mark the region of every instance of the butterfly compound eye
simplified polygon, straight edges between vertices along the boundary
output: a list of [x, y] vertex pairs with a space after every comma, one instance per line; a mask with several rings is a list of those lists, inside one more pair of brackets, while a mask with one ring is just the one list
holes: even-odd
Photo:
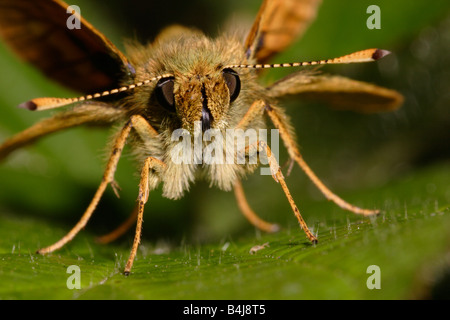
[[233, 102], [238, 96], [240, 92], [241, 86], [241, 84], [239, 76], [234, 70], [230, 69], [223, 69], [223, 74], [225, 81], [230, 93], [230, 102]]
[[174, 77], [167, 77], [169, 78], [164, 78], [158, 81], [158, 82], [155, 89], [155, 95], [158, 102], [161, 106], [170, 111], [175, 111], [175, 99], [173, 89], [174, 91]]

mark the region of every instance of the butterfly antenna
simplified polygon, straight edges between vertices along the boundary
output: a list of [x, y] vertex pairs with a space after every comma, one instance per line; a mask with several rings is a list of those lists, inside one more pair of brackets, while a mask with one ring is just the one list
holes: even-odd
[[[280, 68], [293, 67], [310, 66], [332, 64], [362, 63], [376, 61], [391, 53], [389, 51], [378, 49], [367, 49], [336, 58], [323, 60], [300, 62], [276, 64], [242, 64], [228, 65], [223, 68], [246, 68], [259, 69]], [[53, 98], [46, 97], [40, 98], [36, 98], [21, 104], [18, 107], [34, 111], [39, 111], [61, 107], [71, 104], [99, 98], [115, 94], [131, 90], [136, 88], [164, 78], [174, 76], [171, 74], [165, 74], [156, 77], [132, 84], [115, 89], [74, 98]]]
[[370, 62], [375, 61], [382, 58], [390, 53], [389, 51], [380, 49], [368, 49], [356, 52], [336, 58], [330, 59], [313, 61], [301, 62], [274, 64], [244, 64], [228, 65], [223, 68], [246, 68], [259, 69], [280, 68], [293, 67], [310, 66], [332, 64], [340, 64], [357, 63]]
[[17, 107], [35, 111], [39, 111], [57, 108], [71, 104], [85, 101], [103, 97], [127, 91], [131, 90], [161, 79], [164, 78], [174, 76], [171, 74], [165, 74], [156, 77], [132, 84], [115, 89], [106, 91], [99, 93], [91, 94], [79, 97], [71, 98], [60, 98], [48, 97], [36, 98], [21, 104]]

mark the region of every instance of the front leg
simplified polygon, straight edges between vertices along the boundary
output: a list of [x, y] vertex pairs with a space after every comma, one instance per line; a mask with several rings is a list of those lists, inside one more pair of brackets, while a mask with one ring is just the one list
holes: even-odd
[[149, 176], [150, 170], [154, 170], [158, 173], [162, 175], [166, 168], [166, 164], [160, 160], [153, 157], [148, 157], [145, 161], [141, 173], [141, 177], [139, 186], [139, 190], [137, 216], [137, 222], [135, 236], [133, 244], [128, 261], [124, 270], [124, 275], [129, 275], [135, 258], [140, 241], [141, 237], [141, 233], [143, 220], [143, 216], [144, 206], [148, 199], [149, 191]]
[[98, 204], [108, 184], [112, 185], [115, 192], [117, 193], [114, 180], [114, 174], [124, 146], [132, 127], [132, 122], [130, 119], [122, 129], [116, 138], [101, 182], [95, 194], [88, 207], [78, 222], [65, 236], [55, 243], [47, 247], [39, 249], [36, 253], [43, 254], [50, 253], [60, 248], [75, 237], [82, 228], [84, 228]]
[[[248, 221], [257, 228], [262, 231], [270, 233], [279, 231], [280, 229], [279, 225], [267, 222], [260, 218], [252, 209], [247, 202], [246, 197], [241, 183], [238, 178], [233, 185], [235, 197], [239, 208], [241, 212]], [[243, 117], [239, 122], [235, 129], [240, 129], [245, 130], [250, 123], [255, 119], [263, 115], [266, 103], [262, 100], [256, 100], [250, 107], [249, 109]]]
[[[78, 233], [82, 229], [86, 226], [99, 202], [108, 185], [111, 184], [115, 193], [117, 194], [117, 186], [114, 180], [114, 175], [117, 168], [117, 165], [128, 137], [132, 128], [134, 128], [139, 131], [146, 130], [144, 122], [147, 123], [145, 119], [138, 115], [134, 115], [127, 122], [117, 136], [112, 147], [109, 159], [107, 163], [103, 178], [95, 194], [88, 207], [78, 222], [65, 236], [55, 243], [47, 247], [38, 250], [37, 253], [44, 254], [52, 252], [60, 248], [73, 239]], [[150, 134], [147, 126], [147, 133]]]
[[256, 143], [246, 147], [246, 154], [250, 154], [256, 147], [257, 153], [265, 152], [267, 156], [269, 164], [273, 179], [280, 184], [300, 225], [309, 240], [314, 244], [318, 242], [317, 238], [311, 231], [302, 217], [299, 210], [294, 201], [285, 181], [279, 165], [277, 161], [270, 148], [265, 141], [257, 141]]
[[[120, 225], [115, 229], [109, 233], [101, 236], [96, 239], [98, 243], [106, 244], [111, 242], [115, 240], [127, 232], [134, 224], [138, 217], [138, 206], [135, 207], [129, 217]], [[158, 132], [150, 125], [146, 119], [141, 116], [132, 116], [132, 125], [134, 129], [138, 134], [142, 141], [147, 141], [151, 140], [158, 139]]]
[[380, 210], [373, 210], [360, 208], [349, 203], [342, 199], [325, 186], [321, 180], [320, 180], [306, 163], [303, 158], [293, 137], [293, 130], [290, 126], [288, 121], [284, 116], [284, 115], [277, 107], [267, 106], [265, 109], [273, 123], [278, 130], [291, 158], [296, 162], [327, 199], [332, 201], [342, 208], [357, 214], [361, 214], [367, 216], [378, 214]]

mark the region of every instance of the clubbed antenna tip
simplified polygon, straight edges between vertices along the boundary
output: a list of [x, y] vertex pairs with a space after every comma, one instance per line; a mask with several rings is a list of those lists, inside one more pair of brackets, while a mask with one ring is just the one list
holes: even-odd
[[377, 60], [382, 58], [390, 54], [391, 54], [391, 52], [387, 50], [379, 49], [377, 49], [373, 54], [372, 56], [373, 60]]
[[31, 110], [33, 111], [37, 109], [37, 105], [33, 102], [32, 101], [29, 101], [22, 103], [16, 107], [21, 108]]

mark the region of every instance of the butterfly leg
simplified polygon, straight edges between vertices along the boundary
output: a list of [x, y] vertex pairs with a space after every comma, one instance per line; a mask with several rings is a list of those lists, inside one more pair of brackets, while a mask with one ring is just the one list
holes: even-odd
[[38, 250], [37, 253], [43, 254], [52, 252], [60, 248], [73, 239], [78, 232], [86, 225], [99, 202], [108, 184], [112, 184], [114, 187], [114, 174], [125, 143], [132, 127], [132, 122], [130, 119], [120, 132], [115, 141], [102, 181], [86, 211], [76, 225], [62, 238], [57, 242], [47, 247]]
[[296, 143], [293, 137], [292, 130], [282, 112], [275, 107], [267, 106], [266, 111], [275, 126], [279, 131], [281, 137], [288, 151], [291, 158], [294, 159], [301, 168], [322, 193], [324, 194], [327, 199], [332, 201], [342, 208], [349, 211], [366, 216], [374, 215], [379, 213], [379, 210], [373, 210], [360, 208], [345, 201], [328, 189], [323, 183], [315, 174], [307, 164], [300, 153]]
[[88, 207], [79, 221], [65, 236], [55, 243], [47, 247], [38, 250], [37, 253], [44, 254], [52, 252], [60, 248], [73, 239], [80, 230], [85, 227], [108, 185], [110, 183], [114, 190], [117, 194], [117, 185], [114, 179], [114, 174], [123, 149], [125, 145], [128, 136], [132, 128], [138, 130], [142, 128], [145, 121], [146, 120], [139, 116], [132, 116], [130, 119], [124, 126], [115, 139], [113, 147], [103, 177], [102, 181]]
[[[98, 243], [106, 244], [114, 241], [128, 231], [133, 225], [136, 221], [138, 216], [138, 206], [135, 206], [130, 216], [118, 227], [109, 233], [99, 237], [96, 239]], [[139, 135], [143, 141], [148, 141], [152, 139], [157, 139], [158, 133], [145, 119], [139, 116], [135, 116], [132, 120], [133, 120], [133, 127]]]
[[[234, 192], [237, 202], [239, 208], [243, 214], [247, 219], [250, 223], [259, 229], [266, 232], [275, 232], [279, 231], [280, 227], [276, 224], [270, 223], [265, 221], [259, 217], [257, 215], [251, 208], [248, 203], [241, 183], [239, 180], [236, 180], [234, 187]], [[252, 120], [260, 116], [264, 113], [265, 103], [263, 100], [256, 100], [250, 107], [236, 127], [236, 129], [241, 129], [245, 130]]]
[[160, 160], [153, 157], [148, 157], [145, 161], [144, 165], [141, 172], [141, 177], [139, 186], [139, 190], [137, 212], [137, 220], [135, 236], [133, 244], [128, 261], [124, 270], [124, 275], [129, 275], [135, 258], [140, 241], [142, 228], [144, 207], [148, 199], [149, 191], [149, 176], [150, 170], [154, 170], [157, 172], [161, 172], [165, 170], [166, 164]]
[[112, 231], [104, 235], [97, 237], [96, 241], [99, 243], [103, 244], [107, 244], [114, 241], [123, 235], [133, 226], [137, 219], [138, 215], [138, 206], [135, 206], [135, 207], [129, 217], [121, 224], [118, 227]]
[[241, 182], [238, 179], [234, 184], [234, 191], [238, 206], [243, 214], [247, 219], [250, 223], [262, 231], [271, 233], [279, 231], [280, 229], [279, 225], [267, 222], [263, 220], [252, 210], [247, 201], [245, 195]]
[[236, 129], [240, 129], [245, 130], [255, 118], [261, 117], [264, 113], [266, 102], [263, 100], [257, 100], [255, 101], [254, 101], [245, 114], [239, 122], [235, 128]]
[[316, 236], [311, 232], [306, 223], [302, 217], [299, 210], [294, 201], [287, 186], [282, 173], [279, 165], [277, 161], [270, 148], [265, 141], [257, 141], [256, 144], [249, 145], [246, 149], [246, 154], [252, 153], [252, 149], [256, 148], [258, 153], [265, 152], [267, 156], [269, 164], [273, 179], [280, 184], [298, 221], [301, 227], [305, 233], [308, 239], [313, 243], [317, 243], [318, 241]]

